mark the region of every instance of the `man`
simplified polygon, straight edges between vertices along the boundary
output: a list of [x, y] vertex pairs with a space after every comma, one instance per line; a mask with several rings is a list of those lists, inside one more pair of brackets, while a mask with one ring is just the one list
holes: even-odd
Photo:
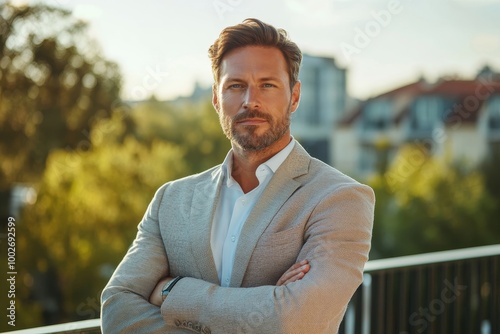
[[371, 188], [360, 184], [331, 167], [311, 157], [290, 135], [290, 115], [297, 109], [300, 97], [299, 67], [302, 57], [297, 45], [289, 40], [285, 32], [255, 19], [248, 19], [241, 24], [224, 29], [209, 51], [215, 83], [213, 87], [213, 102], [224, 132], [233, 146], [222, 164], [202, 173], [165, 184], [158, 190], [138, 228], [138, 234], [132, 246], [110, 280], [102, 294], [102, 328], [104, 333], [333, 333], [337, 331], [350, 299], [362, 280], [362, 272], [369, 252], [373, 219], [374, 196]]

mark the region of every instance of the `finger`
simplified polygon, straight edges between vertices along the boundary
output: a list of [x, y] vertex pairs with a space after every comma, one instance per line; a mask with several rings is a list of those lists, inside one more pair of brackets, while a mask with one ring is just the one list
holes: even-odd
[[302, 270], [293, 276], [284, 281], [282, 285], [285, 285], [294, 282], [303, 278], [310, 269], [310, 265], [308, 264], [306, 265], [301, 267], [302, 269]]
[[307, 260], [303, 260], [297, 263], [296, 263], [290, 267], [287, 271], [288, 272], [296, 271], [300, 271], [302, 270], [304, 266], [308, 265], [308, 261]]
[[[284, 273], [280, 279], [278, 281], [277, 286], [289, 283], [301, 278], [309, 271], [310, 267], [311, 266], [307, 263], [303, 265], [298, 267], [295, 265], [291, 267], [288, 271]], [[297, 267], [295, 269], [291, 269], [295, 267]]]
[[287, 281], [292, 277], [296, 275], [301, 272], [300, 266], [298, 267], [295, 265], [294, 265], [283, 274], [278, 282], [280, 284], [282, 284]]
[[308, 270], [309, 265], [307, 261], [308, 260], [304, 260], [300, 262], [295, 264], [286, 271], [284, 275], [282, 275], [283, 277], [288, 278], [302, 271], [307, 270]]
[[310, 265], [309, 264], [305, 264], [293, 270], [289, 271], [287, 275], [286, 275], [288, 279], [298, 274], [307, 272], [309, 269]]
[[285, 280], [282, 284], [282, 285], [286, 285], [290, 283], [294, 282], [303, 278], [305, 274], [304, 272], [300, 272], [295, 275]]
[[[281, 285], [291, 277], [295, 275], [299, 272], [304, 270], [300, 268], [305, 265], [309, 265], [307, 260], [303, 260], [301, 261], [296, 263], [291, 266], [280, 278], [277, 283], [277, 285]], [[309, 270], [308, 267], [307, 270]]]

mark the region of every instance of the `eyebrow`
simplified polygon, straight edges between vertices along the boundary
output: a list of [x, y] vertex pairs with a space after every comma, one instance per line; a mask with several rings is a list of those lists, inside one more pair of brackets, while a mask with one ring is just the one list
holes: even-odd
[[[272, 77], [264, 77], [257, 80], [261, 82], [264, 81], [281, 81], [279, 78], [270, 76]], [[245, 82], [245, 80], [238, 78], [234, 77], [230, 77], [226, 79], [225, 82]]]
[[225, 82], [244, 82], [244, 80], [237, 78], [232, 78], [230, 77], [226, 79]]
[[265, 77], [260, 79], [258, 80], [260, 81], [282, 81], [276, 77]]

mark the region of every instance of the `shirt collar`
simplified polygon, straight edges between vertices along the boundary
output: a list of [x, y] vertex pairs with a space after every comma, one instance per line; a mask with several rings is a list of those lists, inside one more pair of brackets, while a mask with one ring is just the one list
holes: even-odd
[[[289, 155], [294, 147], [295, 143], [295, 139], [291, 135], [291, 140], [289, 144], [284, 148], [268, 160], [263, 163], [259, 166], [266, 166], [272, 171], [273, 175]], [[233, 150], [231, 149], [226, 156], [222, 164], [222, 169], [228, 188], [236, 182], [231, 176], [233, 156]]]

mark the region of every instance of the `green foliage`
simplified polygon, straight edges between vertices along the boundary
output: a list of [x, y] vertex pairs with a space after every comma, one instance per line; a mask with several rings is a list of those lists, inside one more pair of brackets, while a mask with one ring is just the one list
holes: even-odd
[[[149, 101], [133, 109], [115, 113], [111, 119], [103, 119], [95, 124], [89, 136], [90, 142], [81, 150], [60, 150], [51, 152], [38, 192], [39, 196], [35, 205], [26, 209], [18, 231], [20, 262], [19, 273], [23, 283], [22, 291], [37, 291], [32, 283], [52, 274], [60, 289], [51, 292], [52, 299], [60, 293], [61, 317], [58, 322], [88, 319], [99, 315], [99, 294], [116, 266], [124, 255], [136, 233], [136, 227], [156, 190], [163, 183], [215, 165], [222, 161], [229, 146], [219, 126], [217, 115], [208, 101], [201, 104], [176, 106], [155, 101]], [[33, 312], [33, 317], [28, 321], [20, 318], [18, 328], [42, 325], [40, 294], [24, 294], [19, 301], [18, 312]]]
[[431, 158], [421, 147], [410, 145], [402, 149], [392, 166], [384, 173], [374, 178], [370, 183], [375, 190], [377, 198], [372, 258], [396, 256], [493, 244], [500, 240], [500, 227], [495, 212], [498, 202], [487, 190], [483, 174], [472, 168], [468, 168], [465, 162], [452, 164], [445, 159]]
[[109, 117], [119, 93], [121, 78], [117, 65], [103, 58], [97, 45], [88, 37], [86, 24], [74, 18], [68, 11], [41, 4], [30, 6], [16, 6], [3, 2], [0, 6], [0, 154], [3, 158], [0, 162], [0, 189], [7, 189], [15, 182], [30, 182], [37, 181], [43, 172], [46, 160], [51, 150], [60, 148], [75, 149], [89, 131], [93, 122], [103, 117]]
[[489, 192], [497, 201], [498, 216], [500, 217], [500, 173], [498, 172], [500, 164], [500, 141], [495, 143], [490, 143], [490, 147], [491, 153], [480, 166], [480, 172], [484, 175], [486, 182], [486, 187]]
[[114, 267], [123, 256], [135, 235], [136, 227], [156, 189], [163, 183], [184, 175], [185, 168], [183, 148], [167, 142], [155, 140], [148, 146], [141, 143], [132, 136], [125, 136], [122, 142], [109, 140], [123, 137], [124, 127], [121, 116], [117, 114], [110, 120], [101, 120], [91, 133], [92, 147], [87, 151], [55, 151], [50, 155], [40, 188], [38, 202], [26, 211], [18, 230], [20, 264], [23, 268], [20, 272], [24, 282], [29, 282], [38, 276], [55, 271], [63, 299], [64, 319], [75, 320], [98, 314], [98, 308], [91, 306], [87, 299], [96, 299]]
[[217, 114], [209, 100], [198, 103], [188, 103], [178, 106], [154, 100], [138, 105], [130, 114], [135, 124], [135, 134], [138, 139], [146, 143], [159, 139], [174, 143], [186, 149], [187, 175], [205, 170], [221, 162], [230, 148], [229, 140], [222, 134]]
[[187, 102], [181, 105], [160, 102], [153, 99], [132, 108], [120, 102], [119, 95], [121, 77], [117, 66], [102, 57], [99, 49], [87, 35], [87, 25], [73, 17], [70, 12], [41, 4], [17, 7], [9, 4], [0, 3], [0, 170], [0, 196], [9, 196], [4, 190], [19, 182], [29, 183], [37, 188], [38, 198], [34, 205], [26, 207], [21, 217], [17, 217], [17, 257], [16, 329], [32, 327], [61, 322], [99, 317], [99, 294], [116, 266], [123, 257], [136, 233], [136, 228], [157, 188], [165, 182], [209, 168], [221, 162], [230, 147], [220, 128], [218, 118], [209, 100], [193, 104]]

